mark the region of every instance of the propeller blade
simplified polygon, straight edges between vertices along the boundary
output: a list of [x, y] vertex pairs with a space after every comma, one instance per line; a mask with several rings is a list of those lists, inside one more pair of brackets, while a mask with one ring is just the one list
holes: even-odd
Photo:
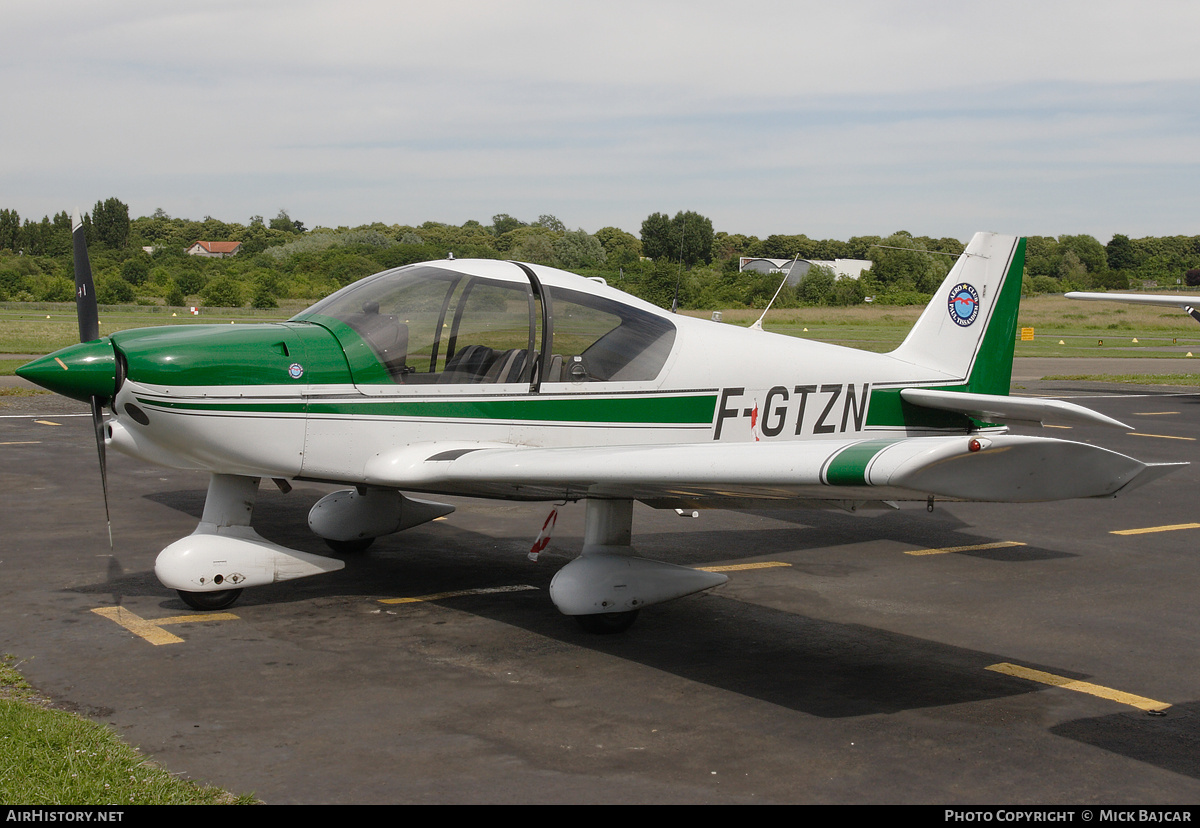
[[72, 233], [78, 326], [81, 342], [89, 342], [99, 338], [98, 310], [82, 218], [77, 208], [73, 216]]
[[93, 395], [90, 399], [91, 416], [97, 448], [108, 531], [111, 552], [113, 549], [111, 522], [107, 490], [106, 455], [104, 436], [103, 399]]
[[[99, 339], [98, 308], [88, 253], [84, 226], [80, 212], [76, 208], [72, 223], [72, 234], [78, 327], [81, 344]], [[92, 423], [97, 448], [109, 541], [111, 551], [113, 547], [110, 512], [108, 499], [103, 407], [108, 398], [91, 394], [89, 398]]]

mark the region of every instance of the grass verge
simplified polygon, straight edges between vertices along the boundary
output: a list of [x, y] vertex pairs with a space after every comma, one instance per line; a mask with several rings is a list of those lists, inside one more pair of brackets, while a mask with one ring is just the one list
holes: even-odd
[[1126, 384], [1159, 385], [1194, 387], [1200, 386], [1200, 375], [1186, 374], [1168, 374], [1146, 375], [1124, 374], [1079, 374], [1067, 375], [1049, 375], [1041, 378], [1045, 381], [1079, 381]]
[[15, 376], [15, 370], [19, 367], [28, 362], [28, 360], [22, 359], [0, 359], [0, 376]]
[[252, 796], [237, 796], [216, 788], [202, 786], [176, 777], [122, 742], [109, 728], [54, 708], [14, 669], [14, 656], [7, 655], [0, 659], [0, 803], [22, 805], [244, 804], [258, 804]]

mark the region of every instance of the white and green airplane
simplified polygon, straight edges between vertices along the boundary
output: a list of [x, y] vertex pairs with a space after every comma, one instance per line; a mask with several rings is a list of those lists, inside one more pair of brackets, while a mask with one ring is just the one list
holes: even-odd
[[283, 323], [134, 329], [99, 338], [89, 268], [80, 230], [76, 253], [81, 342], [21, 367], [19, 376], [92, 405], [102, 469], [107, 446], [148, 462], [211, 473], [204, 513], [194, 533], [167, 546], [156, 559], [156, 576], [195, 608], [228, 607], [244, 588], [341, 569], [344, 561], [285, 548], [259, 537], [250, 524], [260, 478], [345, 484], [311, 508], [309, 526], [339, 552], [364, 548], [376, 538], [446, 515], [454, 508], [411, 495], [450, 495], [537, 501], [586, 500], [583, 552], [555, 575], [549, 594], [558, 608], [595, 632], [624, 630], [641, 608], [719, 585], [726, 577], [638, 557], [632, 545], [632, 503], [678, 509], [834, 505], [849, 509], [937, 499], [1021, 502], [1118, 495], [1156, 478], [1182, 464], [1148, 464], [1090, 444], [1008, 434], [1005, 422], [1097, 423], [1128, 427], [1069, 402], [1008, 397], [1024, 256], [1023, 239], [983, 232], [974, 237], [904, 342], [890, 354], [870, 353], [669, 313], [602, 283], [548, 267], [493, 260], [441, 260], [389, 270], [354, 283]]

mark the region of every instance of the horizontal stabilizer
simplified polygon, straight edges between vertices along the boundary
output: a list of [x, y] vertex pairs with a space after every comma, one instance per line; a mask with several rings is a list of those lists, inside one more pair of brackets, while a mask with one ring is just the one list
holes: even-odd
[[905, 387], [900, 393], [905, 401], [920, 406], [959, 413], [990, 422], [1019, 422], [1043, 424], [1047, 422], [1058, 424], [1100, 425], [1129, 430], [1133, 429], [1124, 423], [1081, 406], [1063, 401], [956, 392]]

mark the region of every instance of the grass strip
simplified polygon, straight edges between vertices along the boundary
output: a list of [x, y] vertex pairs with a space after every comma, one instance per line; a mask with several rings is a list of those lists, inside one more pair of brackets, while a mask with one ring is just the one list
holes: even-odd
[[1193, 387], [1200, 386], [1200, 374], [1159, 374], [1153, 375], [1131, 374], [1064, 374], [1043, 376], [1042, 381], [1078, 381], [1129, 384], [1154, 385], [1163, 385]]
[[0, 376], [14, 376], [16, 369], [22, 365], [26, 364], [29, 360], [21, 359], [0, 359]]
[[56, 709], [28, 683], [14, 667], [15, 658], [9, 654], [0, 659], [0, 803], [18, 805], [245, 804], [258, 804], [252, 796], [236, 796], [218, 788], [202, 786], [176, 777], [121, 741], [108, 727], [84, 719], [72, 713]]

